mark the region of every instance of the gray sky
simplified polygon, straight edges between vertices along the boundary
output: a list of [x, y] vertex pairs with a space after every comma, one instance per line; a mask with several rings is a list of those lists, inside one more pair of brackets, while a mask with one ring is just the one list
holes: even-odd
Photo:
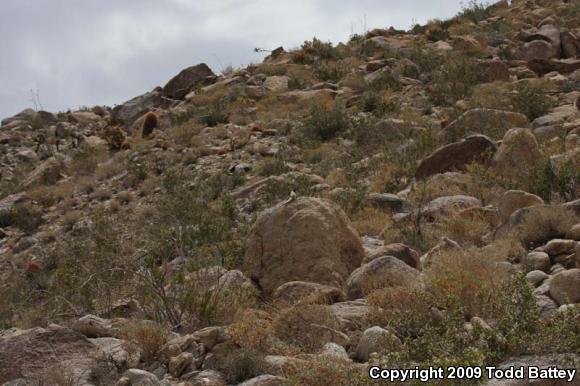
[[254, 47], [272, 49], [282, 45], [286, 48], [296, 47], [313, 36], [336, 43], [347, 40], [351, 33], [361, 33], [366, 29], [392, 26], [407, 29], [415, 22], [423, 23], [432, 18], [448, 18], [460, 10], [460, 0], [220, 0], [0, 0], [0, 117], [6, 117], [33, 105], [30, 90], [38, 90], [43, 109], [57, 111], [99, 104], [114, 105], [163, 84], [184, 67], [206, 61], [216, 72], [229, 65], [238, 66], [261, 61], [262, 55], [253, 52]]

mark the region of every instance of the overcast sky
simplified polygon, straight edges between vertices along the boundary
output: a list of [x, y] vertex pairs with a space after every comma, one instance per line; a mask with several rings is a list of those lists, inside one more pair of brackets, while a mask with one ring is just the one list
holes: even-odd
[[31, 89], [38, 92], [43, 109], [57, 111], [100, 104], [115, 105], [162, 84], [182, 69], [204, 61], [217, 72], [228, 65], [239, 66], [261, 61], [262, 55], [253, 52], [253, 48], [273, 49], [281, 45], [287, 48], [296, 47], [313, 36], [336, 43], [347, 40], [352, 33], [361, 33], [366, 29], [392, 26], [406, 30], [415, 22], [425, 23], [428, 19], [450, 17], [460, 9], [460, 0], [139, 0], [0, 0], [0, 117], [5, 117], [34, 105], [31, 100]]

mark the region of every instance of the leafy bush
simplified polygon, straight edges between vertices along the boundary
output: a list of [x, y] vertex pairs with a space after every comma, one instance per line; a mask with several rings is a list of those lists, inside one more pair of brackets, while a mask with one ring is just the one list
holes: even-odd
[[517, 88], [517, 94], [512, 99], [512, 101], [515, 111], [519, 112], [527, 116], [531, 121], [548, 113], [550, 109], [554, 106], [553, 100], [543, 91], [541, 86], [536, 86], [528, 84], [525, 84]]
[[167, 341], [169, 337], [169, 330], [164, 326], [150, 322], [131, 322], [122, 327], [121, 336], [127, 342], [126, 347], [130, 352], [134, 350], [139, 350], [141, 354], [141, 360], [146, 363], [152, 363], [156, 358], [160, 350]]
[[238, 384], [247, 380], [255, 377], [264, 373], [267, 364], [264, 359], [264, 355], [258, 351], [247, 349], [242, 349], [240, 350], [234, 351], [226, 357], [223, 366], [224, 375], [228, 384]]
[[446, 65], [440, 68], [434, 77], [434, 84], [428, 90], [428, 94], [431, 101], [438, 106], [453, 106], [455, 102], [464, 98], [470, 95], [475, 85], [480, 82], [480, 77], [479, 70], [473, 61], [463, 58], [457, 59], [450, 59]]
[[334, 138], [341, 133], [345, 132], [350, 126], [350, 120], [344, 108], [338, 105], [331, 109], [328, 109], [319, 105], [314, 105], [310, 111], [310, 115], [304, 124], [304, 134], [308, 137], [324, 141], [327, 141]]

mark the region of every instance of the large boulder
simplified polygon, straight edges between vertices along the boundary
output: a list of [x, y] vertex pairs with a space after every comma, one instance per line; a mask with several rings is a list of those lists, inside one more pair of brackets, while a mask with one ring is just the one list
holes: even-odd
[[70, 329], [55, 325], [51, 325], [46, 328], [39, 327], [26, 330], [12, 329], [0, 332], [0, 384], [18, 378], [30, 378], [41, 377], [44, 372], [53, 369], [61, 369], [66, 372], [66, 376], [73, 379], [80, 384], [84, 384], [89, 380], [96, 365], [97, 359], [101, 357], [102, 353], [98, 347], [81, 334]]
[[374, 326], [364, 331], [356, 348], [355, 355], [354, 353], [355, 358], [363, 362], [367, 362], [370, 358], [371, 354], [386, 351], [399, 349], [402, 345], [402, 343], [399, 338], [392, 333], [378, 326]]
[[347, 297], [352, 300], [364, 297], [365, 294], [375, 289], [382, 288], [400, 286], [405, 286], [409, 287], [420, 286], [422, 281], [422, 276], [420, 272], [393, 256], [383, 256], [363, 265], [352, 273], [348, 279], [347, 284]]
[[343, 291], [335, 287], [325, 285], [316, 283], [295, 281], [284, 284], [277, 288], [273, 296], [274, 300], [278, 302], [290, 304], [299, 302], [307, 299], [312, 302], [319, 303], [332, 303], [344, 301], [346, 297]]
[[519, 190], [510, 190], [505, 192], [499, 200], [498, 208], [500, 219], [503, 224], [508, 223], [511, 215], [517, 210], [522, 208], [540, 205], [544, 205], [543, 199], [533, 194]]
[[483, 135], [472, 135], [460, 141], [449, 144], [439, 148], [427, 157], [421, 161], [415, 174], [416, 179], [423, 179], [434, 174], [457, 170], [464, 170], [466, 166], [473, 162], [487, 162], [493, 155], [497, 149], [496, 144], [490, 139]]
[[534, 40], [524, 44], [520, 50], [518, 55], [520, 59], [527, 61], [538, 59], [548, 59], [552, 58], [553, 54], [553, 47], [551, 43], [544, 40]]
[[127, 130], [139, 118], [143, 116], [148, 112], [158, 108], [166, 109], [176, 104], [176, 101], [166, 98], [162, 94], [161, 89], [158, 88], [152, 91], [136, 97], [129, 100], [120, 105], [115, 106], [112, 111], [111, 118], [113, 122], [124, 125]]
[[507, 177], [521, 177], [526, 170], [528, 171], [542, 160], [542, 155], [539, 149], [538, 143], [535, 137], [529, 129], [525, 128], [513, 128], [506, 133], [500, 146], [493, 159], [493, 168], [500, 174]]
[[507, 63], [503, 61], [494, 59], [492, 60], [479, 60], [477, 63], [477, 67], [481, 80], [485, 82], [492, 82], [499, 81], [506, 82], [510, 80], [510, 76], [509, 67]]
[[562, 56], [565, 58], [574, 58], [580, 56], [580, 39], [574, 34], [568, 31], [561, 32], [561, 35]]
[[557, 274], [551, 279], [549, 291], [551, 297], [561, 305], [569, 304], [580, 303], [580, 269], [572, 269], [568, 270], [564, 270]]
[[258, 283], [266, 296], [270, 297], [280, 285], [292, 281], [307, 281], [339, 287], [343, 286], [350, 273], [360, 265], [364, 256], [364, 250], [360, 239], [344, 212], [328, 201], [306, 197], [302, 197], [287, 201], [265, 211], [260, 215], [249, 236], [244, 261], [244, 269], [254, 281]]
[[404, 244], [400, 243], [394, 243], [383, 246], [381, 246], [375, 249], [367, 255], [364, 261], [366, 263], [371, 261], [379, 257], [384, 256], [391, 256], [395, 257], [410, 266], [416, 269], [420, 269], [420, 253], [408, 246]]
[[203, 63], [189, 67], [183, 70], [169, 81], [163, 88], [163, 95], [169, 98], [174, 99], [181, 100], [193, 89], [200, 86], [205, 86], [214, 82], [216, 77], [212, 70], [204, 63]]
[[525, 115], [518, 113], [500, 110], [481, 108], [475, 108], [465, 112], [447, 126], [444, 131], [447, 138], [452, 140], [456, 140], [470, 134], [483, 134], [495, 139], [503, 137], [507, 130], [516, 127], [529, 127], [529, 121]]

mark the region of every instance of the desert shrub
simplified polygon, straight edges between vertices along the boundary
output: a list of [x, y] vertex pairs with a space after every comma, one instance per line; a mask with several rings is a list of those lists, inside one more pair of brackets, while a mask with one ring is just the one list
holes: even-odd
[[69, 162], [68, 169], [74, 176], [93, 176], [100, 161], [102, 161], [106, 155], [103, 148], [90, 146], [85, 144], [83, 144], [73, 153], [71, 161]]
[[331, 61], [329, 62], [316, 62], [314, 65], [314, 72], [319, 80], [326, 82], [331, 82], [335, 83], [342, 79], [347, 73], [347, 68], [342, 62]]
[[546, 93], [543, 88], [543, 85], [537, 85], [525, 83], [517, 88], [517, 92], [512, 98], [512, 102], [515, 111], [519, 112], [527, 116], [531, 120], [533, 120], [546, 114], [547, 114], [554, 105], [554, 101]]
[[257, 163], [256, 168], [256, 173], [261, 176], [267, 177], [273, 175], [279, 175], [290, 171], [289, 167], [286, 164], [282, 158], [278, 157], [274, 157], [270, 158], [264, 158]]
[[42, 216], [43, 214], [42, 210], [38, 207], [29, 203], [20, 203], [10, 210], [0, 212], [0, 227], [14, 226], [18, 228], [22, 231], [28, 234], [32, 234], [36, 232], [40, 225], [44, 223]]
[[317, 356], [312, 359], [307, 361], [285, 369], [284, 376], [286, 379], [285, 385], [289, 386], [293, 385], [316, 386], [363, 386], [376, 384], [376, 381], [370, 379], [367, 372], [349, 362], [338, 359], [322, 357]]
[[226, 357], [223, 364], [223, 369], [226, 381], [230, 384], [238, 384], [247, 380], [255, 377], [264, 373], [267, 365], [264, 359], [264, 354], [254, 350], [248, 349], [235, 350]]
[[434, 256], [426, 271], [430, 288], [435, 296], [443, 298], [448, 295], [457, 298], [465, 308], [465, 313], [470, 316], [481, 316], [486, 304], [493, 297], [505, 278], [498, 269], [493, 265], [496, 261], [490, 255], [473, 250], [449, 250]]
[[169, 331], [166, 326], [151, 322], [130, 322], [123, 326], [120, 336], [126, 341], [126, 349], [131, 352], [135, 350], [139, 350], [141, 354], [141, 360], [146, 363], [152, 363], [156, 358], [160, 350], [167, 341], [169, 337]]
[[281, 310], [275, 317], [273, 323], [273, 330], [276, 337], [288, 344], [299, 348], [308, 352], [313, 352], [321, 348], [326, 342], [322, 340], [323, 328], [338, 329], [338, 321], [335, 315], [327, 306], [319, 305], [297, 304], [295, 306]]
[[528, 211], [524, 216], [522, 221], [517, 227], [517, 235], [520, 241], [528, 247], [534, 247], [543, 244], [548, 241], [555, 238], [563, 237], [570, 228], [576, 223], [580, 221], [580, 218], [571, 211], [561, 206], [549, 206], [545, 207], [536, 207]]
[[336, 105], [331, 110], [319, 105], [315, 105], [311, 108], [309, 117], [304, 124], [304, 134], [308, 137], [324, 141], [327, 141], [334, 138], [341, 133], [347, 130], [350, 126], [350, 121], [346, 111], [343, 107]]
[[306, 54], [307, 58], [316, 58], [320, 59], [325, 60], [335, 59], [339, 57], [339, 53], [336, 47], [333, 46], [331, 42], [324, 42], [316, 38], [313, 38], [312, 41], [306, 41], [301, 45], [301, 50]]
[[357, 230], [360, 235], [377, 236], [392, 222], [391, 217], [389, 213], [379, 209], [366, 207], [360, 210], [353, 216], [352, 221], [353, 227]]
[[482, 237], [492, 230], [492, 224], [483, 216], [485, 215], [475, 212], [469, 214], [465, 213], [461, 215], [449, 217], [445, 218], [437, 228], [433, 230], [435, 240], [437, 240], [444, 235], [462, 244], [475, 245], [482, 246]]
[[475, 23], [486, 19], [492, 16], [491, 10], [488, 3], [482, 2], [475, 0], [469, 0], [466, 4], [462, 4], [461, 10], [457, 16], [457, 17], [464, 18]]
[[438, 106], [453, 106], [455, 102], [464, 98], [470, 95], [474, 86], [480, 82], [480, 78], [479, 71], [475, 63], [465, 58], [450, 59], [450, 60], [435, 73], [433, 85], [428, 90], [428, 94], [431, 101]]
[[390, 71], [382, 71], [377, 79], [373, 80], [373, 81], [370, 85], [370, 89], [377, 91], [391, 90], [392, 91], [400, 91], [402, 87], [399, 79], [397, 75]]
[[225, 102], [222, 100], [218, 100], [206, 107], [205, 111], [201, 113], [198, 119], [199, 123], [203, 124], [210, 127], [214, 127], [221, 123], [227, 123], [228, 121], [227, 107]]
[[253, 309], [248, 309], [240, 312], [235, 317], [233, 322], [228, 329], [228, 333], [231, 339], [234, 343], [242, 348], [264, 352], [269, 352], [273, 344], [273, 336], [272, 319], [267, 312]]

